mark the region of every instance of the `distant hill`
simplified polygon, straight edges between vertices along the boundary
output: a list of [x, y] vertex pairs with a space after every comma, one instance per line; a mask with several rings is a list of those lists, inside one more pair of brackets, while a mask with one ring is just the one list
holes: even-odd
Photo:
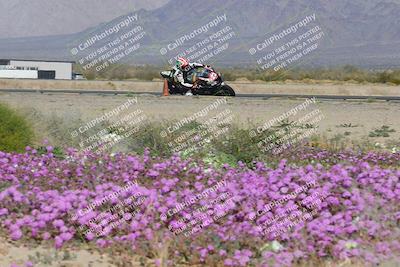
[[[129, 63], [136, 64], [164, 64], [176, 52], [192, 46], [201, 41], [211, 33], [220, 30], [220, 26], [213, 28], [206, 34], [200, 34], [185, 42], [183, 46], [170, 52], [165, 56], [160, 56], [160, 48], [165, 47], [180, 37], [192, 32], [216, 17], [226, 14], [228, 20], [220, 25], [231, 27], [235, 33], [235, 37], [229, 41], [229, 48], [211, 59], [212, 63], [219, 65], [240, 65], [252, 66], [256, 65], [257, 57], [253, 57], [248, 53], [249, 49], [262, 42], [274, 33], [278, 33], [301, 20], [306, 16], [316, 14], [316, 21], [309, 25], [318, 25], [324, 33], [324, 37], [316, 51], [311, 55], [299, 61], [300, 65], [315, 66], [341, 65], [348, 64], [374, 68], [400, 67], [400, 0], [337, 0], [333, 1], [323, 0], [281, 0], [277, 1], [257, 0], [246, 1], [238, 0], [226, 0], [217, 5], [215, 0], [174, 0], [154, 10], [143, 10], [139, 11], [140, 22], [147, 34], [142, 43], [142, 48], [129, 59]], [[101, 24], [78, 33], [52, 36], [0, 40], [0, 57], [58, 58], [65, 59], [73, 58], [70, 53], [71, 45], [78, 40], [82, 40], [92, 32], [103, 30], [120, 19], [116, 18], [111, 24]]]
[[19, 0], [0, 0], [0, 16], [1, 20], [0, 27], [0, 39], [4, 38], [53, 35], [68, 34], [79, 32], [88, 28], [113, 19], [126, 13], [141, 9], [153, 9], [165, 4], [168, 0], [103, 0]]

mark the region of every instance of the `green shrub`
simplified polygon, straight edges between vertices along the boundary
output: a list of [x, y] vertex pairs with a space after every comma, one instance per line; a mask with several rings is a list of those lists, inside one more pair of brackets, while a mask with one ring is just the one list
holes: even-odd
[[10, 152], [14, 151], [19, 152], [24, 151], [25, 147], [31, 144], [33, 136], [33, 133], [27, 121], [23, 117], [12, 110], [8, 107], [0, 103], [0, 151]]

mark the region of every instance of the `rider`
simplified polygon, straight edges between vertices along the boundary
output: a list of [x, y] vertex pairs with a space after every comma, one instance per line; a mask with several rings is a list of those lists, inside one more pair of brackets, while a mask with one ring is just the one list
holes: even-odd
[[195, 88], [197, 87], [192, 84], [185, 81], [186, 76], [189, 71], [197, 67], [208, 67], [204, 65], [199, 63], [190, 63], [188, 59], [181, 57], [179, 57], [176, 62], [176, 64], [173, 68], [173, 77], [183, 86], [189, 89], [186, 95], [193, 95], [192, 90], [197, 89]]

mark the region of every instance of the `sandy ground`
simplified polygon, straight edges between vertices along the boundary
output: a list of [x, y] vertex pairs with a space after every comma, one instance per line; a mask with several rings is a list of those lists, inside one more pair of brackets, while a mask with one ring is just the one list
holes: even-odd
[[113, 267], [112, 261], [110, 257], [106, 255], [102, 255], [97, 252], [92, 250], [76, 249], [65, 249], [58, 251], [50, 244], [37, 247], [33, 246], [23, 246], [7, 240], [0, 238], [0, 267], [8, 267], [12, 264], [17, 264], [18, 266], [25, 267], [26, 262], [33, 262], [35, 267]]
[[[373, 84], [369, 83], [361, 84], [345, 82], [323, 81], [315, 81], [311, 80], [307, 83], [300, 83], [295, 81], [275, 82], [251, 82], [244, 79], [238, 81], [228, 82], [238, 94], [307, 94], [336, 95], [378, 96], [400, 96], [400, 86], [383, 84]], [[69, 89], [102, 90], [116, 90], [138, 92], [161, 92], [162, 84], [161, 80], [149, 82], [145, 81], [84, 81], [74, 80], [70, 81], [56, 80], [35, 80], [13, 79], [0, 79], [0, 89]]]
[[[180, 96], [160, 97], [148, 95], [128, 96], [112, 96], [61, 94], [15, 93], [0, 93], [0, 101], [8, 104], [26, 114], [38, 114], [45, 119], [56, 117], [66, 121], [78, 119], [85, 122], [90, 121], [125, 103], [130, 99], [136, 99], [138, 103], [130, 107], [131, 110], [141, 109], [149, 119], [154, 121], [179, 120], [188, 117], [223, 99], [216, 97], [186, 97]], [[317, 100], [315, 104], [311, 104], [307, 109], [296, 116], [288, 117], [291, 122], [318, 108], [324, 117], [316, 123], [319, 134], [332, 137], [338, 134], [346, 134], [349, 139], [357, 140], [367, 137], [370, 132], [385, 125], [396, 131], [387, 138], [375, 138], [371, 141], [400, 140], [400, 102], [368, 101]], [[219, 105], [217, 109], [211, 111], [199, 120], [210, 118], [223, 111], [228, 109], [234, 114], [234, 123], [246, 128], [260, 126], [272, 119], [276, 118], [300, 104], [304, 103], [305, 99], [281, 99], [227, 98], [226, 104]], [[33, 121], [40, 130], [41, 121]]]

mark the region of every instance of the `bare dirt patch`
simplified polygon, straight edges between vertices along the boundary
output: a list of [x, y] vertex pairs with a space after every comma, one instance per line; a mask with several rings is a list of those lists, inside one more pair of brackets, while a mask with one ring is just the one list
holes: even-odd
[[[243, 80], [232, 82], [228, 82], [238, 94], [307, 94], [334, 95], [340, 95], [375, 96], [400, 96], [400, 86], [381, 84], [359, 84], [327, 81], [327, 82], [300, 83], [295, 81], [279, 82], [251, 82]], [[0, 79], [0, 89], [74, 89], [97, 90], [118, 90], [136, 92], [161, 92], [162, 88], [162, 80], [156, 80], [151, 82], [145, 81], [136, 81], [132, 80], [120, 81], [97, 81], [75, 80], [71, 81], [57, 80], [34, 80], [12, 79]]]
[[[138, 97], [137, 107], [144, 111], [148, 118], [153, 121], [162, 121], [182, 119], [201, 110], [219, 98], [213, 97], [182, 97], [178, 96], [168, 97], [159, 97], [147, 95], [129, 96], [76, 95], [68, 94], [8, 93], [1, 93], [0, 101], [6, 103], [30, 116], [37, 115], [35, 120], [31, 121], [43, 138], [52, 134], [44, 131], [43, 125], [50, 122], [52, 117], [62, 118], [67, 123], [72, 120], [89, 121], [124, 103], [131, 97]], [[400, 140], [400, 102], [372, 101], [318, 101], [309, 110], [319, 109], [325, 117], [317, 124], [319, 134], [332, 137], [338, 134], [342, 134], [353, 140], [358, 140], [368, 137], [371, 132], [383, 126], [388, 126], [395, 131], [387, 138], [380, 137], [370, 138], [371, 142], [380, 142], [391, 139]], [[305, 101], [305, 99], [269, 99], [229, 98], [226, 106], [234, 113], [235, 123], [245, 128], [260, 126], [264, 123], [286, 112]]]

